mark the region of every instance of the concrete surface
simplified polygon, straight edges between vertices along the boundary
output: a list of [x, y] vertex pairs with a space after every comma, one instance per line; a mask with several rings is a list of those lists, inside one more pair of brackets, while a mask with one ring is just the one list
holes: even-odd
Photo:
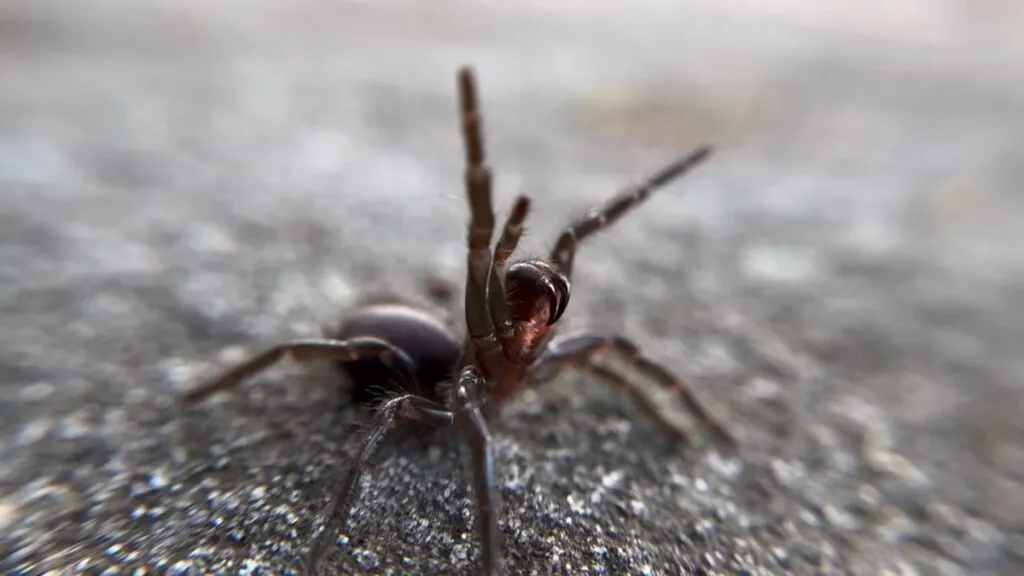
[[[285, 368], [183, 415], [174, 408], [175, 395], [191, 382], [244, 353], [288, 337], [314, 334], [358, 294], [382, 287], [413, 294], [430, 273], [461, 282], [464, 220], [454, 102], [454, 69], [465, 61], [478, 68], [501, 206], [520, 190], [537, 198], [526, 252], [542, 253], [568, 218], [699, 141], [719, 147], [714, 160], [582, 250], [569, 318], [571, 328], [621, 329], [686, 377], [719, 413], [728, 414], [745, 450], [734, 460], [703, 447], [682, 453], [608, 390], [569, 376], [512, 404], [494, 427], [504, 506], [501, 525], [510, 574], [1009, 574], [1024, 566], [1024, 463], [1020, 343], [1024, 338], [1021, 234], [1024, 128], [1024, 45], [1012, 31], [1021, 11], [1011, 2], [713, 2], [616, 4], [611, 2], [236, 2], [89, 0], [70, 5], [47, 0], [3, 3], [0, 20], [0, 570], [17, 575], [64, 569], [81, 573], [216, 573], [285, 574], [299, 566], [332, 486], [353, 447], [352, 412], [331, 410], [339, 395], [329, 371]], [[344, 574], [468, 573], [477, 551], [459, 443], [443, 440], [428, 446], [410, 440], [369, 475], [365, 496], [330, 560]]]

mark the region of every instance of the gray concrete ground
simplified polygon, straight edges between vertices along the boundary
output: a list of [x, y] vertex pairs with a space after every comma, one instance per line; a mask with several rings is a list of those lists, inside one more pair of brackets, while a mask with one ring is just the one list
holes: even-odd
[[[1024, 341], [1020, 188], [1024, 171], [1024, 50], [1011, 24], [1022, 16], [1013, 3], [913, 2], [662, 3], [417, 2], [54, 2], [6, 2], [0, 12], [0, 566], [4, 573], [117, 573], [145, 565], [151, 572], [284, 574], [296, 569], [356, 438], [342, 421], [358, 415], [330, 410], [339, 394], [328, 371], [284, 368], [183, 415], [174, 398], [189, 383], [244, 353], [288, 337], [314, 334], [360, 293], [380, 288], [414, 293], [430, 273], [461, 282], [464, 214], [454, 105], [454, 69], [465, 61], [479, 70], [500, 205], [522, 190], [537, 198], [526, 252], [542, 254], [560, 226], [619, 187], [701, 141], [717, 145], [716, 158], [582, 250], [568, 325], [623, 331], [684, 376], [733, 426], [745, 446], [739, 458], [726, 458], [707, 447], [681, 452], [614, 394], [585, 379], [566, 377], [511, 404], [494, 427], [503, 499], [501, 527], [510, 574], [1010, 574], [1024, 566], [1024, 459], [1019, 342]], [[346, 574], [469, 573], [478, 553], [460, 443], [445, 439], [430, 446], [410, 441], [369, 476], [356, 514], [336, 546], [330, 564]]]

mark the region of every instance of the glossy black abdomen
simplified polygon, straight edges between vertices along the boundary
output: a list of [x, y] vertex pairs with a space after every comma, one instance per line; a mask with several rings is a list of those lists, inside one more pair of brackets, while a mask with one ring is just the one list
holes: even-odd
[[384, 339], [407, 353], [416, 364], [418, 388], [413, 384], [403, 381], [402, 375], [389, 369], [380, 360], [363, 360], [351, 362], [339, 362], [339, 368], [350, 378], [352, 402], [362, 405], [403, 390], [420, 394], [436, 401], [440, 401], [436, 393], [437, 384], [449, 379], [461, 353], [461, 344], [441, 322], [426, 312], [409, 306], [394, 304], [368, 306], [346, 317], [334, 338], [344, 339], [359, 336], [370, 336]]

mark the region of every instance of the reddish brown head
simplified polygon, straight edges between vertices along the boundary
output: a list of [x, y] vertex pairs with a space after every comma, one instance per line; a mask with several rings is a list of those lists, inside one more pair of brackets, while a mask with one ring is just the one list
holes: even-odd
[[524, 361], [532, 357], [536, 349], [554, 324], [558, 321], [566, 309], [570, 296], [570, 285], [567, 277], [551, 264], [542, 260], [528, 260], [514, 263], [508, 267], [505, 277], [506, 292], [511, 319], [515, 328], [515, 349], [519, 351]]

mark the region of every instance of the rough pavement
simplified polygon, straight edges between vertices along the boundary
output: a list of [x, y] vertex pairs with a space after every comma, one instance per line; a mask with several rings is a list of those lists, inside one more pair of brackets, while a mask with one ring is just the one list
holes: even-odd
[[[610, 2], [506, 5], [490, 2], [263, 2], [227, 3], [97, 0], [70, 7], [52, 2], [13, 2], [0, 12], [0, 570], [23, 575], [64, 568], [88, 574], [144, 566], [158, 573], [286, 573], [299, 567], [332, 486], [353, 448], [349, 411], [336, 412], [336, 382], [327, 370], [284, 368], [185, 414], [176, 411], [176, 393], [239, 355], [285, 338], [315, 334], [359, 294], [380, 288], [415, 294], [430, 273], [460, 282], [464, 217], [454, 107], [454, 69], [465, 61], [478, 67], [500, 206], [521, 190], [537, 198], [526, 252], [542, 253], [562, 225], [622, 185], [704, 140], [719, 147], [714, 160], [582, 249], [569, 319], [572, 328], [620, 329], [685, 376], [719, 413], [728, 414], [745, 448], [737, 460], [703, 447], [682, 453], [612, 393], [586, 379], [567, 377], [512, 404], [495, 426], [507, 561], [512, 574], [848, 573], [989, 574], [1016, 572], [1024, 557], [1024, 430], [1021, 418], [1024, 252], [1019, 249], [1024, 150], [1024, 86], [1006, 71], [1024, 62], [1024, 51], [1009, 30], [1011, 4], [987, 3], [989, 14], [958, 13], [958, 2], [917, 3], [919, 11], [854, 10], [852, 1], [830, 3], [836, 13], [767, 11], [725, 3], [647, 4], [626, 11]], [[460, 443], [408, 441], [363, 484], [366, 495], [334, 551], [331, 565], [346, 573], [468, 573], [477, 551]]]

